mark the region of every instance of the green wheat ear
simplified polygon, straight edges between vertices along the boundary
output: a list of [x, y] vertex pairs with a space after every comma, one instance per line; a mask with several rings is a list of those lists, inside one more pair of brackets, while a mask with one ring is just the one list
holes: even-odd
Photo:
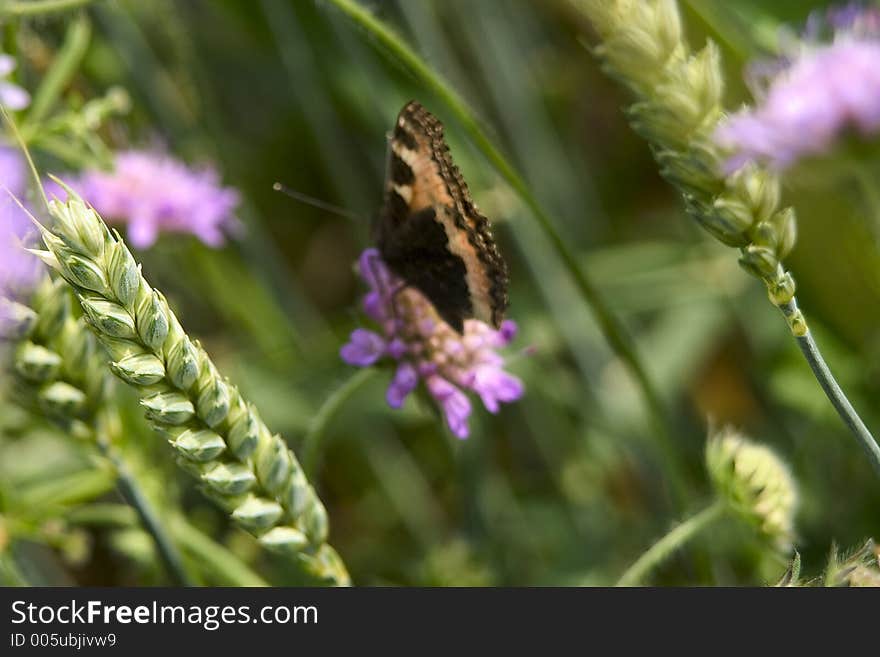
[[139, 391], [141, 404], [151, 425], [170, 440], [181, 466], [202, 481], [204, 492], [224, 507], [239, 525], [254, 535], [265, 548], [297, 558], [313, 576], [344, 586], [351, 582], [340, 556], [327, 543], [328, 521], [326, 512], [295, 456], [280, 436], [271, 433], [256, 411], [219, 372], [201, 345], [187, 336], [162, 294], [149, 285], [118, 232], [111, 232], [101, 218], [71, 190], [56, 180], [69, 194], [67, 202], [49, 201], [49, 211], [55, 222], [51, 230], [39, 225], [46, 251], [34, 251], [73, 287], [88, 324], [110, 353], [112, 373]]

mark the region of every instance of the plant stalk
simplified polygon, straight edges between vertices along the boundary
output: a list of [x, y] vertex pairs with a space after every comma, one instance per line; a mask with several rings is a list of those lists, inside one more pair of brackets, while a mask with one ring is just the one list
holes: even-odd
[[105, 441], [100, 439], [96, 441], [100, 452], [113, 464], [116, 474], [117, 486], [123, 498], [135, 511], [143, 528], [152, 538], [157, 548], [158, 554], [170, 576], [181, 586], [192, 586], [193, 582], [188, 573], [183, 563], [182, 557], [159, 520], [155, 510], [143, 492], [139, 484], [127, 466]]
[[357, 371], [327, 397], [311, 421], [301, 446], [302, 466], [307, 478], [311, 479], [320, 458], [320, 454], [326, 427], [342, 405], [364, 384], [377, 372], [374, 368], [362, 368]]
[[695, 536], [724, 515], [726, 505], [723, 500], [718, 500], [711, 505], [695, 515], [676, 526], [656, 542], [645, 552], [628, 568], [617, 582], [616, 586], [636, 586], [655, 568], [664, 561], [676, 550], [680, 548]]
[[[809, 330], [802, 335], [793, 335], [799, 347], [821, 387], [839, 415], [865, 452], [875, 472], [880, 476], [880, 448], [875, 439], [846, 396], [830, 370]], [[797, 302], [794, 299], [788, 304], [779, 308], [787, 318], [797, 312]]]

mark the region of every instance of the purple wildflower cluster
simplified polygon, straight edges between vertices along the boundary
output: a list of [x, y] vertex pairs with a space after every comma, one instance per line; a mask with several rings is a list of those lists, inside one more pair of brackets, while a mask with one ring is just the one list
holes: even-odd
[[237, 190], [221, 186], [217, 172], [211, 168], [193, 169], [167, 155], [155, 152], [131, 150], [117, 153], [113, 170], [108, 172], [95, 170], [86, 171], [80, 178], [70, 183], [107, 221], [127, 224], [127, 237], [131, 244], [142, 249], [151, 246], [161, 232], [192, 233], [208, 246], [217, 247], [225, 243], [225, 233], [235, 230], [238, 225], [232, 214], [240, 201]]
[[[759, 161], [782, 170], [803, 157], [825, 153], [842, 133], [852, 130], [864, 137], [880, 133], [880, 9], [854, 3], [812, 15], [802, 39], [789, 46], [785, 56], [772, 62], [759, 62], [752, 69], [751, 81], [756, 83], [757, 106], [736, 113], [720, 126], [715, 135], [717, 142], [734, 153], [727, 165], [729, 171], [735, 170], [748, 161]], [[823, 40], [824, 35], [831, 35], [830, 40]]]
[[481, 321], [471, 319], [464, 322], [464, 334], [460, 335], [441, 319], [432, 305], [418, 290], [408, 287], [385, 266], [376, 249], [366, 249], [359, 258], [359, 272], [370, 288], [363, 302], [365, 313], [381, 326], [381, 334], [361, 327], [353, 331], [348, 342], [340, 350], [341, 359], [353, 366], [366, 367], [386, 358], [396, 362], [396, 369], [386, 394], [387, 403], [393, 408], [400, 408], [409, 394], [423, 381], [426, 389], [442, 410], [452, 433], [462, 439], [469, 435], [468, 418], [471, 412], [471, 403], [464, 390], [476, 392], [488, 411], [496, 413], [502, 403], [513, 402], [522, 396], [524, 389], [521, 380], [503, 370], [504, 360], [497, 350], [509, 344], [516, 334], [516, 324], [507, 319], [497, 331]]

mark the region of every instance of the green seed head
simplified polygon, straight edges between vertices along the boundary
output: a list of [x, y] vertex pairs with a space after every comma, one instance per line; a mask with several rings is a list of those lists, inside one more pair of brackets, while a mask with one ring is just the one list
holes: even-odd
[[706, 451], [706, 464], [712, 483], [720, 497], [739, 515], [757, 529], [760, 534], [781, 550], [790, 550], [794, 535], [794, 517], [797, 505], [797, 492], [795, 483], [786, 465], [768, 448], [750, 441], [732, 429], [725, 429], [708, 440]]
[[232, 515], [235, 520], [250, 531], [259, 533], [273, 527], [283, 515], [283, 509], [277, 502], [251, 495], [246, 501], [233, 511]]
[[197, 462], [206, 462], [215, 459], [225, 450], [226, 446], [221, 436], [210, 430], [194, 430], [190, 429], [183, 432], [171, 443], [184, 457]]
[[104, 273], [98, 266], [91, 261], [78, 255], [70, 254], [63, 258], [57, 253], [64, 277], [75, 286], [104, 295], [108, 295], [109, 285]]
[[155, 355], [144, 353], [125, 357], [119, 361], [111, 363], [110, 367], [114, 374], [128, 383], [137, 386], [149, 386], [157, 383], [165, 378], [165, 369], [163, 364]]
[[38, 322], [38, 316], [31, 308], [2, 297], [0, 301], [0, 339], [18, 341], [30, 335]]
[[151, 295], [147, 297], [144, 304], [140, 307], [137, 313], [138, 334], [145, 345], [153, 351], [158, 351], [164, 343], [168, 335], [169, 329], [169, 324], [164, 303], [156, 291]]
[[140, 273], [138, 267], [131, 254], [122, 241], [115, 241], [108, 246], [109, 252], [109, 259], [108, 272], [111, 286], [116, 297], [123, 306], [130, 309], [136, 298], [140, 287]]
[[60, 355], [40, 345], [35, 344], [29, 341], [25, 341], [19, 345], [15, 352], [14, 361], [15, 370], [24, 378], [32, 382], [39, 383], [47, 381], [56, 377], [62, 363], [62, 359]]
[[222, 495], [240, 495], [250, 490], [256, 482], [256, 478], [253, 472], [246, 466], [240, 463], [217, 463], [201, 475], [202, 480], [213, 490]]
[[260, 544], [273, 551], [287, 554], [294, 555], [302, 551], [309, 543], [308, 538], [301, 532], [295, 528], [284, 526], [279, 526], [270, 530], [261, 536], [259, 540]]
[[195, 410], [191, 401], [182, 394], [175, 392], [158, 393], [141, 400], [141, 404], [145, 409], [147, 418], [160, 424], [179, 426], [188, 422], [195, 416]]
[[87, 396], [83, 391], [63, 381], [56, 381], [41, 389], [38, 396], [40, 405], [50, 416], [65, 418], [81, 416], [86, 408]]

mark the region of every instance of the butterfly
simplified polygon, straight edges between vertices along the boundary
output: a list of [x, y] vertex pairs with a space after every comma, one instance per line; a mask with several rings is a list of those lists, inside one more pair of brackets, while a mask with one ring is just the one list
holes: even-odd
[[461, 335], [465, 318], [475, 318], [499, 328], [508, 305], [508, 269], [492, 235], [489, 220], [479, 212], [457, 167], [453, 162], [445, 139], [441, 122], [416, 101], [410, 101], [400, 111], [390, 138], [383, 207], [376, 224], [376, 241], [382, 260], [408, 286], [418, 289], [434, 306], [441, 318]]

